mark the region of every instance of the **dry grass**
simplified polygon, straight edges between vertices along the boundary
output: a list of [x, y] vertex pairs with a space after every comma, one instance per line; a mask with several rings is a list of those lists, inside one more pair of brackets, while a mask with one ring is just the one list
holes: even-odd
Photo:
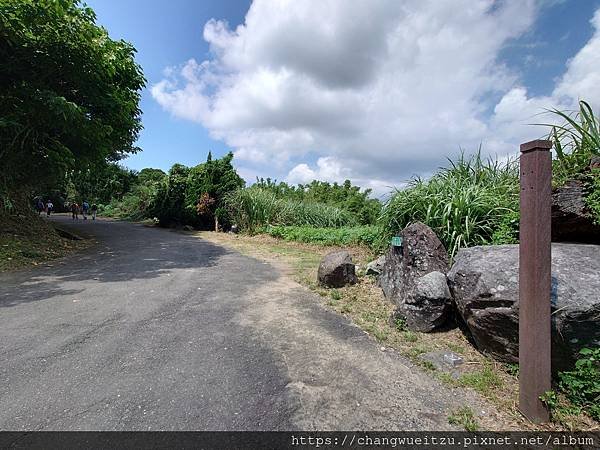
[[[283, 241], [265, 235], [251, 236], [209, 232], [198, 232], [201, 238], [236, 250], [244, 254], [270, 262], [298, 282], [321, 296], [327, 306], [345, 316], [376, 339], [380, 344], [394, 349], [433, 376], [454, 387], [473, 389], [495, 406], [502, 416], [501, 422], [481, 422], [482, 428], [500, 430], [535, 430], [592, 429], [597, 426], [593, 420], [581, 415], [573, 415], [559, 424], [535, 425], [524, 418], [518, 411], [518, 378], [509, 367], [479, 353], [458, 328], [434, 333], [424, 333], [412, 332], [402, 328], [401, 324], [391, 324], [389, 318], [394, 308], [384, 297], [374, 278], [370, 276], [361, 276], [361, 267], [374, 258], [370, 250], [361, 247], [347, 248], [359, 268], [359, 280], [357, 284], [338, 289], [326, 289], [319, 286], [316, 281], [317, 268], [322, 256], [337, 248]], [[461, 355], [464, 361], [457, 379], [445, 372], [439, 371], [419, 358], [420, 354], [438, 350], [450, 350]]]
[[86, 247], [93, 242], [89, 240], [73, 240], [62, 237], [56, 232], [52, 225], [35, 215], [25, 216], [12, 216], [0, 215], [0, 272], [38, 265], [51, 260], [59, 258]]

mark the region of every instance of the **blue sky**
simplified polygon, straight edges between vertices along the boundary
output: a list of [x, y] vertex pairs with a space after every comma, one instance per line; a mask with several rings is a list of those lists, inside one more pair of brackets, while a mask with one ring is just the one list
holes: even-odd
[[232, 149], [239, 172], [250, 182], [257, 175], [302, 183], [316, 177], [333, 181], [348, 178], [381, 194], [414, 174], [427, 175], [461, 148], [471, 151], [482, 143], [486, 152], [502, 157], [512, 152], [522, 140], [537, 138], [544, 131], [525, 125], [545, 107], [572, 107], [580, 96], [599, 106], [599, 90], [590, 88], [600, 75], [600, 37], [595, 34], [600, 24], [600, 13], [592, 24], [600, 0], [457, 0], [447, 7], [436, 1], [378, 2], [356, 0], [349, 9], [345, 1], [311, 2], [260, 1], [128, 0], [90, 0], [86, 3], [96, 11], [99, 23], [108, 29], [110, 36], [133, 42], [148, 82], [142, 97], [144, 130], [138, 142], [143, 151], [123, 162], [131, 168], [156, 167], [166, 170], [176, 162], [192, 166], [204, 160], [209, 149], [217, 156]]
[[[242, 22], [251, 2], [246, 0], [208, 1], [181, 0], [85, 0], [97, 15], [97, 22], [106, 28], [113, 39], [123, 39], [132, 43], [138, 51], [136, 60], [142, 67], [149, 86], [163, 78], [163, 72], [166, 67], [178, 65], [191, 58], [204, 59], [209, 57], [209, 45], [202, 37], [203, 25], [212, 18], [222, 18], [234, 26]], [[174, 117], [157, 103], [146, 88], [142, 95], [142, 104], [144, 130], [141, 134], [138, 145], [144, 150], [123, 162], [128, 167], [139, 170], [145, 167], [154, 167], [167, 170], [176, 162], [188, 165], [195, 165], [205, 159], [208, 151], [212, 150], [214, 155], [220, 155], [229, 150], [223, 142], [210, 139], [207, 130], [196, 124]]]

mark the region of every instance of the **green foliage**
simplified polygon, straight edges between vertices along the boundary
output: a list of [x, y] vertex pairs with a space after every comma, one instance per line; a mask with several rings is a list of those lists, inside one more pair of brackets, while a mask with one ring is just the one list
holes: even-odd
[[122, 199], [137, 183], [138, 176], [135, 171], [126, 168], [115, 163], [99, 163], [97, 165], [85, 168], [78, 168], [70, 172], [66, 188], [65, 190], [67, 199], [71, 201], [76, 201], [80, 203], [84, 200], [97, 203], [108, 203], [114, 198], [118, 200]]
[[[230, 222], [224, 202], [227, 194], [243, 187], [245, 183], [232, 165], [233, 153], [229, 153], [220, 159], [213, 159], [209, 151], [206, 163], [197, 165], [189, 171], [185, 193], [185, 206], [187, 214], [192, 224], [206, 227], [217, 218], [221, 222]], [[202, 198], [213, 201], [204, 201], [200, 208], [198, 206]]]
[[18, 196], [18, 191], [42, 190], [63, 181], [70, 170], [77, 169], [88, 170], [107, 161], [115, 161], [139, 150], [134, 144], [142, 127], [139, 108], [140, 92], [145, 83], [141, 69], [134, 61], [135, 50], [130, 43], [110, 39], [105, 29], [95, 24], [95, 14], [89, 7], [81, 6], [76, 0], [0, 0], [0, 124], [0, 189], [7, 196]]
[[361, 192], [360, 187], [352, 185], [350, 180], [345, 180], [343, 184], [333, 183], [315, 180], [307, 184], [289, 185], [284, 182], [277, 183], [269, 178], [265, 179], [259, 178], [255, 184], [256, 187], [273, 193], [277, 199], [291, 200], [299, 202], [318, 203], [337, 207], [352, 214], [357, 222], [362, 225], [375, 224], [381, 210], [381, 204], [379, 200], [370, 198], [371, 190], [367, 188]]
[[577, 361], [573, 370], [559, 373], [559, 384], [560, 388], [574, 405], [583, 409], [592, 417], [596, 420], [600, 421], [600, 346], [593, 349], [585, 348], [580, 351], [580, 357]]
[[143, 169], [137, 176], [137, 182], [131, 193], [108, 209], [106, 213], [115, 213], [121, 217], [135, 219], [156, 218], [161, 226], [182, 225], [186, 224], [204, 228], [214, 228], [213, 221], [217, 218], [222, 224], [229, 219], [223, 202], [226, 194], [243, 186], [244, 182], [239, 176], [232, 165], [233, 154], [229, 153], [220, 159], [213, 159], [209, 152], [207, 161], [191, 168], [178, 164], [174, 164], [167, 175], [159, 169]]
[[257, 230], [275, 237], [289, 241], [293, 241], [309, 243], [315, 243], [323, 245], [364, 245], [373, 248], [379, 242], [378, 240], [381, 233], [378, 227], [366, 225], [368, 226], [332, 228], [316, 228], [308, 226], [268, 226]]
[[448, 417], [448, 423], [461, 426], [467, 431], [473, 432], [478, 430], [479, 426], [476, 419], [472, 409], [467, 406], [463, 406], [453, 411]]
[[600, 226], [600, 169], [593, 169], [590, 175], [587, 180], [587, 194], [585, 198], [585, 202], [591, 213], [595, 223]]
[[267, 225], [289, 225], [319, 227], [326, 228], [356, 225], [356, 220], [349, 212], [333, 206], [318, 203], [314, 203], [284, 199], [280, 199], [271, 191], [255, 186], [235, 191], [227, 196], [225, 202], [233, 222], [245, 230], [252, 232]]
[[508, 363], [504, 364], [504, 370], [509, 374], [513, 376], [518, 377], [520, 368], [518, 363]]
[[[384, 233], [383, 240], [389, 242], [390, 238], [412, 222], [420, 221], [431, 227], [446, 247], [453, 257], [460, 247], [487, 244], [494, 240], [494, 235], [501, 226], [508, 227], [506, 220], [513, 220], [518, 212], [519, 196], [518, 165], [513, 161], [503, 164], [492, 160], [484, 161], [478, 152], [470, 158], [465, 158], [463, 154], [456, 162], [450, 160], [450, 167], [442, 169], [427, 181], [414, 177], [405, 189], [396, 191], [384, 207], [380, 221]], [[496, 243], [502, 242], [505, 236], [497, 234], [495, 238]], [[507, 229], [503, 234], [512, 234]]]
[[190, 213], [185, 207], [187, 184], [187, 180], [190, 170], [189, 168], [180, 164], [176, 164], [169, 170], [168, 177], [158, 184], [154, 202], [148, 213], [157, 218], [161, 226], [168, 226], [172, 224], [181, 225], [185, 223]]
[[520, 211], [508, 211], [504, 217], [502, 217], [492, 233], [491, 242], [493, 245], [508, 244], [519, 244]]
[[556, 158], [553, 162], [553, 183], [557, 186], [561, 186], [568, 180], [576, 178], [587, 171], [591, 157], [595, 155], [600, 155], [600, 121], [595, 115], [590, 105], [584, 101], [579, 101], [579, 111], [560, 111], [556, 109], [548, 110], [552, 114], [557, 116], [565, 122], [561, 125], [545, 124], [537, 124], [551, 128], [549, 138], [553, 143]]
[[405, 318], [401, 317], [399, 317], [395, 319], [394, 323], [397, 330], [403, 332], [401, 331], [406, 331], [408, 330], [407, 326], [407, 322]]
[[330, 294], [331, 298], [336, 301], [339, 301], [342, 297], [342, 295], [339, 290], [335, 289], [333, 289]]

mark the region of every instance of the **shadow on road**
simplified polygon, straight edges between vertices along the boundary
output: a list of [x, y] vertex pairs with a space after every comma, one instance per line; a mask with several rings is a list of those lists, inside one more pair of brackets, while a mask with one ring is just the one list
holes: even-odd
[[153, 278], [181, 269], [194, 269], [214, 266], [220, 257], [229, 252], [225, 249], [192, 236], [170, 230], [151, 228], [136, 224], [112, 221], [101, 221], [73, 224], [65, 217], [57, 216], [56, 220], [62, 228], [72, 229], [83, 235], [93, 236], [99, 242], [79, 254], [49, 263], [41, 267], [9, 273], [0, 274], [0, 307], [10, 307], [22, 303], [39, 301], [58, 296], [77, 294], [84, 290], [86, 281], [109, 283]]

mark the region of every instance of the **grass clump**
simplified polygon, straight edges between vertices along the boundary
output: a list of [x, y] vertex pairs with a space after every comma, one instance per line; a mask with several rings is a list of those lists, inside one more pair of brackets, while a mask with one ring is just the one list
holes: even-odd
[[[506, 221], [506, 217], [518, 214], [519, 193], [518, 165], [514, 160], [503, 164], [493, 160], [483, 160], [479, 151], [476, 154], [468, 158], [463, 155], [456, 161], [449, 160], [451, 166], [442, 169], [427, 181], [417, 177], [410, 181], [407, 188], [395, 192], [384, 207], [380, 224], [384, 230], [383, 240], [387, 241], [396, 233], [412, 222], [420, 221], [432, 228], [453, 257], [460, 247], [492, 243], [494, 234]], [[496, 243], [504, 243], [501, 235], [496, 235]]]
[[502, 380], [494, 370], [489, 365], [485, 365], [482, 369], [464, 374], [457, 380], [458, 384], [464, 387], [470, 387], [480, 393], [484, 394], [495, 388], [501, 387], [503, 383]]
[[448, 423], [454, 425], [458, 425], [462, 427], [467, 431], [473, 432], [478, 430], [479, 426], [476, 419], [472, 409], [467, 406], [463, 406], [451, 412], [448, 418]]

